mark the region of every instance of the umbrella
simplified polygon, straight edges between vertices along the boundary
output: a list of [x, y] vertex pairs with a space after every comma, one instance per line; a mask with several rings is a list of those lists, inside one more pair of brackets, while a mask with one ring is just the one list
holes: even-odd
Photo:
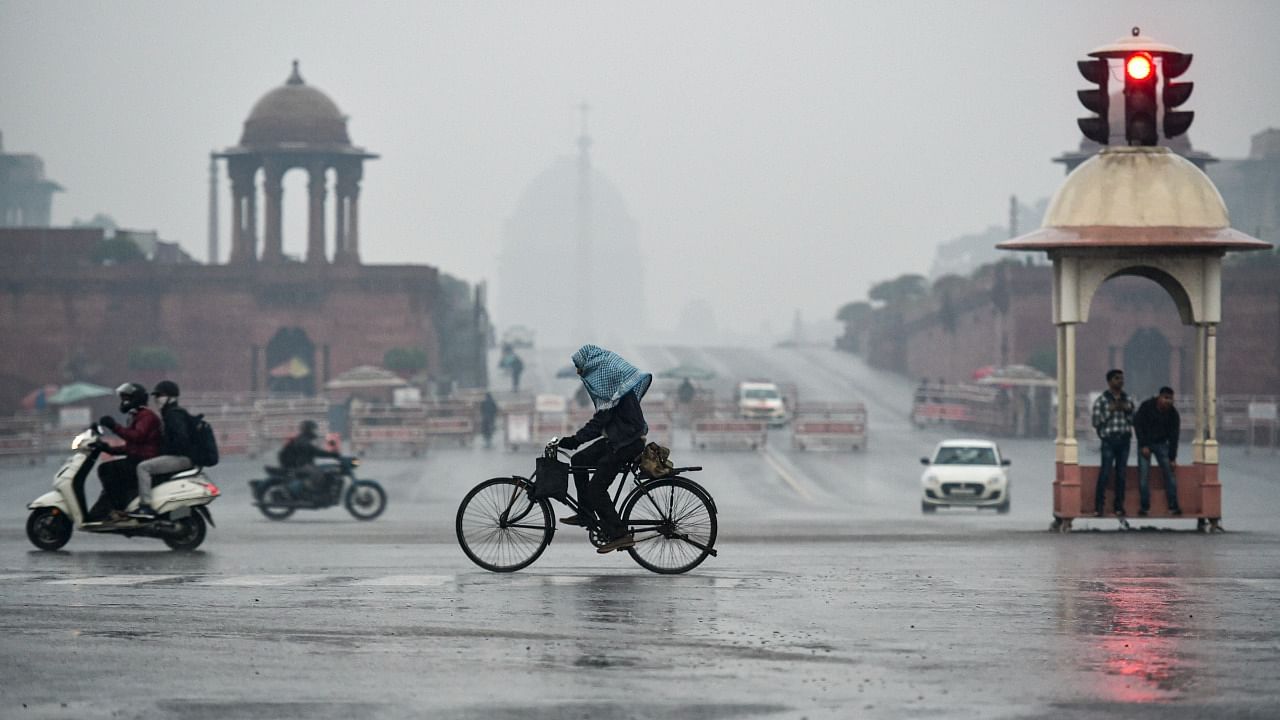
[[570, 365], [560, 368], [556, 373], [555, 378], [574, 378], [578, 377], [577, 371], [575, 366]]
[[269, 370], [269, 376], [275, 378], [284, 378], [301, 379], [309, 376], [311, 372], [307, 364], [301, 358], [294, 357], [289, 360]]
[[981, 380], [991, 375], [996, 371], [996, 367], [991, 365], [987, 365], [978, 368], [973, 371], [971, 375], [971, 380]]
[[714, 372], [706, 368], [692, 364], [685, 363], [659, 373], [658, 378], [700, 380], [704, 381], [713, 379], [716, 376]]
[[59, 386], [54, 384], [49, 384], [42, 387], [34, 389], [22, 398], [21, 403], [21, 407], [27, 410], [43, 410], [50, 397], [57, 393]]
[[325, 384], [325, 389], [389, 388], [403, 387], [409, 385], [408, 381], [388, 370], [374, 366], [358, 366], [339, 375], [331, 381]]
[[62, 387], [50, 397], [46, 398], [48, 403], [54, 405], [64, 405], [74, 403], [93, 398], [109, 396], [115, 393], [113, 389], [85, 382], [76, 382]]
[[1056, 387], [1057, 381], [1038, 369], [1024, 365], [1011, 365], [1006, 367], [996, 368], [986, 376], [978, 380], [978, 385], [996, 385], [1004, 387], [1022, 386], [1027, 387]]

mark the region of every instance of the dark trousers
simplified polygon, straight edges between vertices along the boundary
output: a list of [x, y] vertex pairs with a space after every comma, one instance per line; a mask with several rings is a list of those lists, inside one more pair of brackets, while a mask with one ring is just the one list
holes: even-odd
[[1111, 436], [1102, 438], [1101, 447], [1101, 465], [1098, 476], [1095, 494], [1095, 509], [1099, 512], [1103, 512], [1107, 475], [1109, 470], [1114, 470], [1115, 476], [1115, 487], [1114, 508], [1118, 511], [1123, 509], [1125, 493], [1125, 475], [1131, 439], [1129, 435], [1122, 436]]
[[1165, 485], [1168, 509], [1173, 510], [1179, 508], [1175, 473], [1169, 458], [1169, 445], [1168, 440], [1149, 444], [1151, 458], [1145, 457], [1140, 451], [1137, 459], [1139, 472], [1140, 508], [1145, 511], [1150, 509], [1150, 492], [1149, 477], [1152, 458], [1156, 461], [1162, 472]]
[[609, 493], [610, 486], [624, 465], [638, 456], [645, 444], [641, 438], [617, 450], [611, 449], [604, 438], [577, 452], [572, 459], [574, 465], [596, 466], [595, 473], [590, 475], [584, 470], [575, 470], [574, 474], [579, 504], [584, 512], [593, 513], [598, 519], [602, 533], [611, 540], [626, 534], [626, 528], [617, 512]]
[[[98, 465], [98, 475], [103, 487], [103, 492], [92, 508], [88, 509], [86, 516], [90, 518], [105, 517], [110, 510], [124, 510], [136, 495], [137, 483], [136, 470], [140, 460], [131, 457], [121, 459]], [[85, 500], [82, 488], [78, 488], [77, 498], [83, 509]]]

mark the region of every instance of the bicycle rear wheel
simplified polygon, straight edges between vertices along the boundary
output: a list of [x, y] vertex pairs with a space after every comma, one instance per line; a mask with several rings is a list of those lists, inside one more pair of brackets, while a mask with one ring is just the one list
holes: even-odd
[[636, 537], [636, 544], [628, 550], [634, 560], [643, 567], [655, 573], [668, 574], [684, 573], [696, 567], [706, 559], [715, 543], [717, 532], [716, 515], [707, 497], [697, 486], [680, 478], [667, 478], [646, 483], [641, 491], [631, 496], [624, 509], [623, 520]]
[[476, 565], [493, 572], [513, 572], [526, 567], [537, 559], [549, 544], [554, 533], [554, 520], [548, 500], [534, 502], [529, 499], [527, 482], [522, 479], [507, 477], [490, 479], [476, 486], [462, 500], [456, 516], [456, 535], [463, 551]]

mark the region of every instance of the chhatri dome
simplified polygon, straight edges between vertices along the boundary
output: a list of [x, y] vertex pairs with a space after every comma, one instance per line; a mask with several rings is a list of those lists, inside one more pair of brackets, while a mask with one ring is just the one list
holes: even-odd
[[320, 90], [305, 83], [300, 74], [298, 61], [294, 60], [291, 74], [284, 84], [266, 93], [253, 107], [245, 122], [240, 146], [258, 148], [299, 144], [351, 146], [346, 126], [347, 118], [340, 111], [336, 103]]
[[[347, 118], [326, 94], [304, 82], [296, 59], [285, 84], [269, 91], [256, 102], [245, 122], [239, 144], [213, 154], [213, 159], [225, 159], [232, 187], [231, 244], [230, 263], [285, 263], [282, 234], [283, 190], [282, 177], [294, 168], [307, 173], [308, 216], [306, 262], [317, 266], [329, 263], [330, 255], [326, 248], [325, 214], [329, 196], [333, 197], [333, 263], [359, 264], [359, 195], [364, 161], [379, 157], [351, 143], [347, 130]], [[216, 229], [211, 221], [209, 258], [214, 262], [218, 256]], [[216, 187], [211, 189], [211, 216], [216, 214]], [[264, 212], [260, 224], [258, 209], [261, 197]], [[211, 181], [216, 184], [216, 167]]]

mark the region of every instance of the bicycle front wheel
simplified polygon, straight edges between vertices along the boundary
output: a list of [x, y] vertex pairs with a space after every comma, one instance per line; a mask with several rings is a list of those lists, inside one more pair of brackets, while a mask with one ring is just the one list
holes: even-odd
[[527, 482], [522, 479], [508, 477], [490, 479], [476, 486], [462, 500], [456, 516], [456, 533], [460, 546], [469, 559], [484, 569], [494, 572], [513, 572], [526, 567], [537, 559], [550, 543], [554, 533], [554, 521], [549, 501], [534, 502], [529, 499]]
[[717, 519], [708, 498], [698, 487], [680, 478], [667, 478], [646, 483], [641, 491], [631, 496], [624, 509], [623, 520], [635, 537], [637, 543], [628, 550], [634, 560], [643, 567], [655, 573], [676, 574], [687, 572], [702, 563], [710, 553], [717, 536]]

